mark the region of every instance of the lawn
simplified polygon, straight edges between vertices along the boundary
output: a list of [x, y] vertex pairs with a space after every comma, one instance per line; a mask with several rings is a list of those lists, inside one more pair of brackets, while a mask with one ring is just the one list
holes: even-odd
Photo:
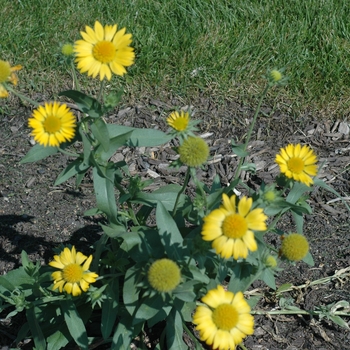
[[[276, 0], [239, 0], [235, 1], [219, 0], [167, 0], [163, 1], [131, 0], [89, 2], [81, 0], [47, 1], [39, 0], [25, 0], [11, 1], [1, 0], [0, 28], [2, 35], [0, 46], [2, 59], [8, 60], [13, 64], [22, 64], [24, 68], [20, 75], [21, 81], [20, 88], [24, 91], [43, 91], [53, 95], [70, 84], [71, 80], [61, 55], [61, 48], [64, 43], [72, 43], [79, 38], [79, 31], [98, 20], [104, 24], [118, 23], [119, 27], [126, 27], [128, 32], [133, 34], [133, 43], [138, 59], [124, 79], [112, 79], [110, 89], [122, 84], [127, 94], [125, 99], [136, 100], [144, 96], [165, 99], [174, 95], [187, 99], [203, 96], [210, 96], [215, 100], [232, 99], [247, 104], [262, 88], [264, 81], [261, 77], [272, 68], [284, 68], [289, 78], [288, 89], [279, 92], [278, 100], [289, 107], [296, 115], [306, 110], [311, 110], [326, 117], [331, 115], [342, 116], [349, 112], [350, 78], [349, 74], [350, 25], [349, 20], [350, 8], [346, 0], [328, 1], [308, 0], [292, 0], [285, 6]], [[91, 79], [81, 77], [82, 83], [91, 86]]]

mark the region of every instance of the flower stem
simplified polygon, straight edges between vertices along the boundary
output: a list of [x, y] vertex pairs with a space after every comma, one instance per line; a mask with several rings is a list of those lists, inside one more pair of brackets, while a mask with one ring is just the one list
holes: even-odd
[[174, 206], [172, 215], [174, 218], [177, 210], [178, 203], [181, 195], [183, 193], [187, 186], [190, 178], [190, 174], [191, 168], [189, 167], [188, 166], [187, 170], [183, 185], [179, 192], [178, 193]]
[[102, 104], [103, 102], [103, 92], [105, 84], [105, 80], [103, 79], [100, 84], [100, 89], [97, 100]]
[[6, 86], [6, 90], [7, 88], [12, 93], [18, 97], [23, 100], [25, 100], [25, 101], [30, 103], [36, 107], [38, 107], [40, 104], [36, 101], [35, 101], [28, 97], [14, 90], [9, 86]]
[[[253, 130], [257, 120], [258, 115], [260, 111], [262, 102], [266, 95], [268, 90], [270, 87], [269, 83], [265, 88], [261, 95], [251, 124], [244, 144], [244, 151], [246, 151], [248, 147], [248, 144], [250, 140]], [[241, 157], [235, 174], [234, 180], [236, 180], [239, 178], [241, 170], [245, 157]]]
[[201, 346], [201, 345], [197, 339], [188, 328], [184, 322], [183, 323], [183, 327], [187, 335], [190, 337], [192, 341], [200, 346]]
[[71, 60], [71, 66], [73, 79], [74, 87], [77, 91], [80, 91], [80, 85], [78, 81], [75, 68], [73, 60]]

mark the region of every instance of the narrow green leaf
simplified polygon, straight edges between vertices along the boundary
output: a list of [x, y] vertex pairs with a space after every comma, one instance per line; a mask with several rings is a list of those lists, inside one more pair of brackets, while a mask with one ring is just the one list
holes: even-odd
[[183, 330], [182, 319], [180, 313], [174, 308], [173, 308], [169, 316], [167, 317], [166, 322], [166, 335], [167, 349], [172, 350], [187, 350], [188, 348], [184, 341], [183, 340]]
[[138, 281], [139, 271], [135, 266], [127, 270], [126, 274], [125, 275], [125, 279], [123, 289], [123, 300], [125, 308], [126, 308], [130, 315], [133, 315], [138, 303], [139, 295], [139, 290], [137, 290], [136, 286]]
[[103, 148], [106, 153], [109, 150], [110, 138], [107, 126], [105, 122], [100, 118], [98, 118], [93, 121], [95, 122], [91, 124], [91, 130], [95, 138], [99, 141]]
[[163, 132], [159, 130], [139, 128], [135, 128], [113, 124], [109, 124], [107, 125], [109, 132], [111, 138], [125, 133], [131, 131], [133, 131], [129, 141], [129, 146], [134, 147], [142, 147], [140, 146], [149, 147], [163, 145], [168, 142], [173, 138], [172, 136]]
[[84, 349], [87, 349], [88, 345], [88, 339], [86, 331], [85, 326], [79, 314], [73, 301], [71, 300], [62, 300], [60, 305], [63, 313], [66, 324], [70, 333], [77, 345], [78, 345]]
[[90, 166], [89, 165], [89, 164], [84, 163], [82, 159], [78, 158], [67, 165], [67, 166], [58, 176], [55, 181], [54, 186], [58, 186], [66, 181], [70, 178], [81, 172], [83, 172], [87, 171]]
[[[99, 209], [107, 215], [109, 221], [115, 224], [118, 224], [117, 217], [117, 209], [113, 183], [108, 179], [101, 175], [95, 166], [93, 169], [93, 177], [94, 187], [98, 209]], [[114, 174], [112, 170], [107, 168], [102, 168], [105, 172], [107, 177], [113, 178]]]
[[242, 158], [247, 156], [249, 153], [243, 148], [245, 147], [244, 144], [239, 144], [241, 145], [235, 144], [235, 143], [233, 139], [231, 140], [232, 148], [232, 152], [238, 156]]
[[66, 337], [62, 332], [58, 330], [47, 338], [48, 344], [47, 350], [59, 350], [61, 349], [68, 344], [69, 340]]
[[103, 110], [101, 104], [95, 99], [79, 91], [73, 90], [69, 90], [59, 93], [59, 95], [68, 97], [75, 101], [80, 110], [81, 111], [86, 114], [93, 118], [98, 118], [103, 115]]
[[295, 182], [293, 186], [286, 199], [287, 202], [294, 204], [298, 201], [305, 192], [310, 192], [310, 187], [309, 187], [304, 184], [300, 182]]
[[45, 158], [51, 155], [58, 153], [58, 148], [56, 147], [51, 147], [47, 146], [47, 147], [37, 144], [36, 145], [32, 147], [24, 157], [20, 160], [20, 164], [35, 162]]
[[308, 252], [306, 256], [306, 257], [302, 260], [306, 263], [311, 266], [314, 266], [314, 261], [312, 256], [310, 252]]
[[161, 296], [160, 294], [156, 294], [156, 295], [150, 298], [145, 299], [137, 310], [134, 319], [134, 324], [148, 320], [152, 319], [156, 314], [162, 310], [163, 301]]
[[277, 289], [276, 293], [277, 292], [278, 293], [282, 293], [287, 290], [289, 290], [292, 286], [292, 284], [291, 283], [287, 283], [282, 285]]
[[156, 210], [156, 220], [160, 236], [166, 251], [169, 257], [176, 259], [180, 256], [177, 252], [177, 247], [182, 246], [183, 238], [180, 232], [176, 223], [172, 217], [166, 209], [162, 202], [158, 202]]
[[36, 317], [35, 311], [35, 307], [30, 307], [32, 308], [27, 309], [26, 314], [30, 330], [37, 350], [46, 350], [46, 341], [39, 323]]
[[104, 339], [107, 339], [110, 335], [112, 331], [116, 321], [118, 308], [119, 292], [119, 284], [118, 279], [113, 279], [111, 283], [109, 283], [106, 289], [106, 295], [108, 295], [108, 299], [104, 300], [102, 306], [101, 332]]

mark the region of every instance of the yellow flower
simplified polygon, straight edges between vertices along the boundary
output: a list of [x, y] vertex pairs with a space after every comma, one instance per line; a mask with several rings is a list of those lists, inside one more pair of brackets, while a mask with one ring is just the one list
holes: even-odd
[[112, 72], [117, 75], [122, 76], [126, 73], [125, 67], [131, 66], [134, 62], [135, 56], [134, 49], [130, 47], [132, 35], [130, 34], [125, 34], [126, 29], [123, 28], [117, 32], [117, 25], [106, 25], [103, 27], [100, 22], [96, 21], [93, 29], [87, 25], [84, 32], [80, 32], [83, 39], [75, 42], [74, 50], [76, 54], [76, 60], [77, 66], [81, 73], [86, 73], [94, 78], [99, 74], [101, 82], [106, 77], [109, 81], [112, 76]]
[[62, 271], [56, 271], [52, 273], [52, 277], [54, 280], [53, 290], [59, 289], [62, 294], [63, 289], [69, 294], [76, 296], [80, 295], [82, 291], [86, 292], [89, 288], [89, 284], [95, 282], [98, 276], [96, 273], [88, 272], [92, 259], [92, 254], [88, 258], [80, 252], [76, 252], [74, 245], [71, 250], [67, 247], [62, 251], [60, 255], [54, 255], [54, 261], [49, 262], [49, 265]]
[[45, 146], [58, 146], [65, 141], [69, 141], [74, 137], [75, 131], [76, 121], [74, 116], [70, 109], [64, 104], [60, 104], [56, 102], [51, 102], [39, 107], [33, 111], [33, 118], [29, 118], [28, 124], [33, 130], [31, 134], [38, 143]]
[[196, 328], [199, 332], [201, 340], [205, 342], [214, 349], [223, 350], [234, 350], [238, 344], [240, 344], [245, 337], [254, 333], [254, 319], [250, 312], [250, 307], [244, 298], [242, 291], [235, 294], [229, 291], [225, 291], [221, 284], [216, 289], [211, 290], [201, 299], [206, 306], [198, 306], [193, 316], [193, 323], [197, 325]]
[[74, 48], [72, 44], [64, 44], [62, 47], [61, 51], [64, 56], [72, 56], [74, 53]]
[[159, 292], [170, 292], [175, 289], [180, 282], [181, 278], [181, 274], [180, 269], [177, 264], [173, 261], [167, 258], [163, 258], [153, 262], [148, 271], [148, 280], [150, 284], [153, 288]]
[[229, 258], [233, 256], [236, 260], [240, 258], [246, 258], [248, 254], [248, 250], [253, 251], [257, 250], [257, 244], [254, 235], [253, 230], [258, 231], [263, 231], [267, 229], [266, 224], [267, 216], [263, 213], [263, 209], [259, 208], [251, 210], [253, 201], [252, 198], [242, 197], [236, 206], [236, 196], [234, 195], [229, 198], [226, 194], [222, 195], [223, 205], [219, 208], [212, 211], [209, 215], [204, 218], [204, 222], [201, 234], [206, 241], [213, 241], [212, 246], [218, 255], [219, 254], [224, 258]]
[[281, 173], [282, 173], [287, 177], [303, 183], [308, 186], [313, 185], [313, 180], [310, 176], [315, 176], [317, 173], [317, 165], [316, 167], [317, 158], [312, 149], [305, 145], [303, 147], [299, 144], [296, 145], [290, 144], [284, 148], [280, 149], [280, 153], [276, 155], [275, 162], [279, 165]]
[[202, 165], [207, 161], [209, 154], [209, 147], [203, 139], [199, 137], [193, 137], [191, 136], [184, 140], [184, 142], [179, 146], [178, 151], [180, 158], [179, 158], [182, 163], [190, 167], [198, 167]]
[[21, 65], [16, 65], [18, 66], [11, 67], [9, 63], [5, 61], [1, 60], [0, 61], [0, 98], [7, 98], [8, 96], [8, 92], [6, 89], [6, 83], [9, 82], [13, 84], [13, 85], [17, 85], [18, 81], [18, 80], [17, 76], [15, 72], [23, 68], [22, 67]]
[[189, 125], [190, 119], [189, 113], [181, 111], [180, 113], [176, 111], [174, 111], [168, 116], [167, 120], [167, 124], [177, 131], [185, 131]]
[[309, 245], [307, 239], [303, 235], [295, 233], [293, 233], [283, 238], [280, 253], [282, 255], [291, 261], [299, 261], [303, 259], [307, 254], [309, 249]]

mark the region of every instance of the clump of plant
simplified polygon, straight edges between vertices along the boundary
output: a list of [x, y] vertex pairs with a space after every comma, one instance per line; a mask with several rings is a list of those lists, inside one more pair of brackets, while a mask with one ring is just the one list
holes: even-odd
[[[202, 341], [216, 349], [235, 349], [238, 345], [244, 350], [243, 339], [254, 332], [254, 319], [252, 310], [258, 302], [256, 298], [247, 299], [244, 294], [255, 280], [263, 280], [271, 289], [276, 289], [275, 276], [281, 270], [278, 266], [281, 258], [293, 262], [301, 260], [313, 266], [307, 238], [303, 234], [303, 214], [313, 214], [307, 199], [315, 184], [334, 191], [316, 177], [319, 168], [316, 154], [308, 145], [290, 144], [280, 150], [275, 159], [280, 168], [280, 173], [272, 184], [263, 184], [256, 192], [241, 182], [241, 171], [248, 168], [254, 171], [254, 164], [245, 164], [248, 145], [263, 99], [269, 89], [286, 81], [281, 70], [271, 70], [244, 144], [239, 146], [232, 141], [232, 150], [239, 158], [234, 179], [224, 188], [217, 175], [210, 184], [201, 182], [196, 175], [198, 169], [205, 166], [210, 156], [210, 149], [206, 141], [197, 135], [196, 123], [186, 111], [174, 111], [167, 117], [168, 133], [152, 129], [141, 129], [106, 123], [103, 116], [118, 105], [122, 91], [105, 93], [104, 84], [115, 75], [123, 76], [134, 62], [135, 58], [131, 35], [113, 25], [102, 26], [97, 20], [93, 28], [87, 26], [81, 33], [82, 39], [63, 47], [62, 52], [79, 71], [101, 81], [101, 87], [97, 97], [87, 95], [79, 89], [61, 92], [60, 95], [75, 101], [78, 113], [68, 107], [66, 103], [55, 101], [39, 104], [16, 91], [10, 84], [17, 84], [15, 73], [20, 67], [11, 67], [6, 61], [0, 61], [0, 96], [6, 98], [9, 92], [34, 103], [35, 108], [28, 122], [36, 144], [20, 163], [35, 162], [60, 152], [69, 156], [69, 164], [57, 177], [55, 185], [61, 184], [74, 176], [78, 187], [88, 171], [92, 172], [97, 208], [91, 208], [86, 215], [103, 214], [108, 222], [101, 225], [103, 232], [99, 240], [92, 244], [93, 254], [88, 256], [71, 246], [58, 247], [48, 265], [30, 262], [26, 253], [22, 251], [22, 266], [0, 277], [0, 310], [10, 309], [7, 318], [24, 311], [27, 319], [15, 341], [32, 336], [36, 349], [60, 349], [74, 341], [82, 350], [109, 343], [112, 349], [127, 349], [138, 336], [141, 349], [145, 330], [165, 321], [156, 349], [188, 349], [182, 334], [186, 332], [196, 348], [200, 350]], [[178, 154], [178, 159], [172, 162], [171, 167], [187, 166], [186, 174], [180, 185], [168, 184], [152, 192], [144, 190], [152, 180], [143, 181], [139, 176], [131, 176], [126, 161], [112, 162], [111, 157], [122, 147], [149, 147], [167, 144], [175, 139], [179, 146], [174, 148]], [[296, 223], [293, 232], [283, 232], [275, 226], [286, 213], [291, 213]], [[266, 243], [264, 236], [269, 232], [280, 236], [281, 245], [275, 247]], [[191, 179], [196, 186], [195, 196], [190, 196], [186, 190]], [[241, 197], [235, 190], [240, 184], [247, 192]], [[198, 333], [198, 338], [187, 325], [193, 323]], [[149, 225], [150, 216], [155, 219], [156, 225]], [[74, 67], [75, 86], [79, 86]], [[99, 328], [90, 333], [92, 325]], [[339, 325], [342, 319], [337, 315]]]

